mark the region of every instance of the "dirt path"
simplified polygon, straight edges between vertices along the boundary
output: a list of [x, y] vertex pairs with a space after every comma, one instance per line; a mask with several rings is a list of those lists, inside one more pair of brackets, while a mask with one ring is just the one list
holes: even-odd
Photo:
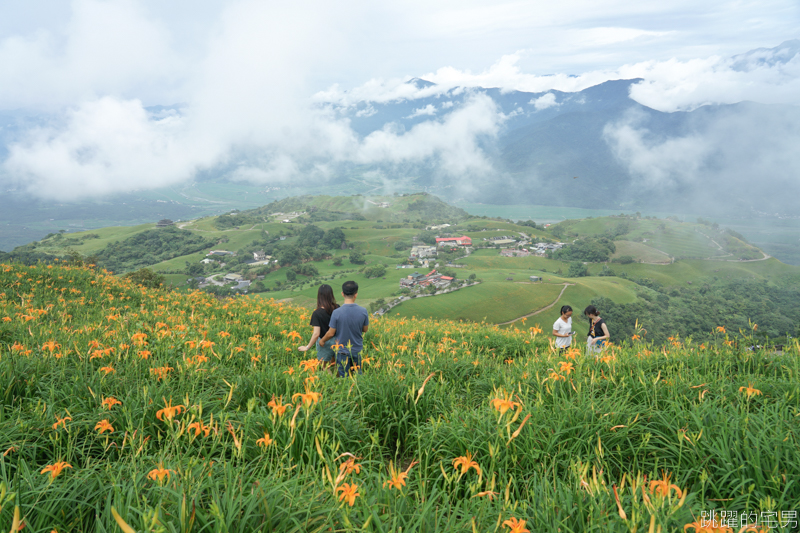
[[527, 318], [536, 315], [549, 309], [555, 306], [561, 298], [563, 294], [568, 286], [572, 286], [575, 284], [565, 283], [562, 285], [564, 285], [558, 296], [553, 303], [549, 304], [549, 305], [530, 313], [509, 321], [497, 324], [498, 325], [506, 325], [511, 324], [524, 318]]

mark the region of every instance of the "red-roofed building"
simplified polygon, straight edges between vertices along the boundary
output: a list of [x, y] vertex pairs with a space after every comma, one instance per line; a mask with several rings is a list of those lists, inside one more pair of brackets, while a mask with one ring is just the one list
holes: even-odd
[[465, 236], [460, 237], [436, 238], [436, 242], [438, 246], [454, 245], [463, 246], [471, 246], [472, 244], [471, 238]]

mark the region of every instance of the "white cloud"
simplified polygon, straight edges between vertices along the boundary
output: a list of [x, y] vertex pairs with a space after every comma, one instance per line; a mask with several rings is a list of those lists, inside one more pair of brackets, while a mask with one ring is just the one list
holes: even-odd
[[437, 110], [435, 106], [431, 104], [427, 104], [425, 107], [419, 108], [414, 110], [411, 115], [404, 118], [410, 119], [422, 116], [432, 116], [436, 114]]
[[[496, 136], [504, 117], [489, 99], [475, 94], [457, 108], [450, 99], [478, 86], [544, 93], [551, 90], [577, 91], [610, 79], [641, 77], [646, 80], [632, 89], [632, 96], [643, 104], [662, 110], [690, 109], [708, 102], [760, 101], [800, 104], [800, 57], [751, 57], [744, 61], [723, 58], [732, 45], [717, 46], [691, 28], [664, 22], [660, 15], [719, 12], [722, 20], [751, 21], [758, 14], [760, 30], [729, 24], [759, 43], [768, 42], [784, 27], [796, 28], [796, 6], [786, 0], [767, 0], [759, 6], [716, 0], [707, 8], [685, 0], [659, 5], [620, 0], [612, 6], [573, 1], [557, 4], [447, 0], [437, 4], [415, 0], [401, 6], [350, 0], [337, 4], [316, 0], [301, 4], [266, 3], [258, 0], [212, 0], [200, 3], [183, 0], [72, 0], [69, 17], [50, 18], [48, 24], [18, 24], [6, 15], [13, 12], [10, 2], [0, 5], [0, 109], [52, 110], [57, 117], [47, 127], [20, 133], [2, 167], [6, 179], [20, 183], [36, 194], [58, 198], [98, 195], [180, 182], [202, 169], [222, 169], [232, 178], [256, 182], [330, 176], [335, 163], [353, 161], [372, 164], [431, 161], [450, 176], [487, 171], [488, 163], [479, 140]], [[372, 116], [374, 104], [439, 96], [442, 103], [420, 106], [411, 116], [432, 118], [406, 131], [385, 128], [360, 140], [344, 118], [319, 103], [333, 103], [355, 109], [358, 117]], [[636, 168], [645, 168], [649, 157], [674, 151], [668, 147], [652, 145], [636, 126], [619, 130], [619, 151]], [[143, 105], [185, 102], [178, 114], [148, 115]], [[370, 76], [376, 77], [350, 91], [336, 85], [317, 93], [319, 79], [341, 80], [344, 87]], [[688, 156], [662, 168], [667, 177], [692, 166]], [[437, 83], [428, 87], [411, 83], [405, 73], [426, 72], [418, 77]], [[550, 92], [532, 104], [538, 109], [558, 104]], [[32, 19], [47, 5], [41, 0], [29, 0]], [[577, 77], [565, 73], [570, 67], [587, 65]], [[437, 109], [453, 111], [437, 119]]]
[[[754, 104], [745, 104], [740, 106], [710, 110], [703, 117], [696, 117], [683, 132], [670, 136], [656, 135], [649, 131], [647, 117], [638, 113], [629, 113], [622, 121], [605, 126], [604, 135], [615, 156], [624, 164], [635, 179], [635, 186], [648, 191], [679, 191], [686, 187], [693, 191], [690, 197], [684, 198], [687, 204], [694, 202], [696, 208], [704, 209], [718, 205], [726, 198], [736, 196], [747, 199], [753, 207], [763, 210], [765, 206], [783, 206], [796, 211], [796, 199], [800, 192], [800, 152], [796, 148], [800, 143], [800, 109], [773, 108]], [[769, 187], [759, 186], [767, 181]]]
[[503, 119], [492, 99], [482, 93], [470, 97], [464, 105], [437, 121], [427, 121], [416, 125], [406, 133], [401, 133], [389, 127], [369, 134], [358, 148], [355, 160], [365, 163], [388, 162], [416, 162], [437, 157], [441, 169], [452, 176], [488, 171], [492, 167], [478, 144], [478, 138], [496, 136]]
[[0, 40], [0, 70], [3, 74], [3, 80], [0, 84], [0, 109], [29, 108], [58, 108], [100, 95], [122, 95], [154, 98], [168, 95], [184, 69], [171, 49], [168, 30], [145, 14], [138, 3], [132, 0], [109, 2], [97, 0], [75, 0], [72, 4], [72, 15], [62, 32], [41, 29], [26, 35], [12, 35]]
[[438, 84], [430, 87], [419, 88], [402, 80], [372, 80], [346, 93], [335, 87], [315, 95], [318, 101], [334, 102], [344, 105], [353, 105], [361, 101], [385, 102], [425, 98], [444, 94], [456, 87], [493, 87], [530, 92], [544, 92], [552, 90], [576, 92], [609, 80], [643, 78], [644, 82], [632, 86], [631, 97], [642, 104], [662, 111], [690, 110], [711, 103], [733, 103], [746, 100], [800, 105], [800, 53], [789, 59], [785, 53], [781, 62], [753, 66], [747, 70], [740, 70], [736, 59], [714, 56], [702, 59], [651, 61], [623, 65], [615, 69], [590, 71], [574, 76], [564, 74], [540, 75], [524, 73], [519, 66], [519, 61], [526, 53], [522, 51], [504, 56], [486, 70], [476, 73], [451, 67], [444, 67], [419, 77]]
[[34, 194], [50, 199], [71, 200], [85, 196], [95, 196], [143, 188], [154, 188], [172, 184], [190, 178], [198, 166], [212, 163], [219, 154], [214, 147], [188, 142], [185, 119], [175, 116], [157, 119], [149, 117], [139, 101], [125, 101], [109, 97], [105, 97], [68, 111], [63, 129], [43, 128], [32, 132], [25, 142], [11, 146], [9, 156], [4, 165], [5, 170], [16, 177]]
[[528, 103], [533, 105], [537, 111], [560, 105], [556, 100], [556, 95], [550, 92], [538, 98], [533, 99]]

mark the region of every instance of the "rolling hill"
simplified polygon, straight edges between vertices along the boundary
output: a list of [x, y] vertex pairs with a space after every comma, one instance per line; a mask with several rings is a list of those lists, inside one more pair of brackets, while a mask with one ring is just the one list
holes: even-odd
[[[738, 327], [757, 317], [768, 335], [795, 334], [794, 310], [775, 289], [792, 296], [800, 285], [800, 269], [773, 259], [736, 233], [702, 219], [696, 223], [629, 215], [570, 220], [546, 228], [484, 217], [474, 217], [425, 193], [382, 197], [356, 196], [345, 197], [307, 196], [283, 200], [255, 209], [189, 221], [167, 228], [156, 228], [153, 224], [102, 229], [75, 234], [54, 234], [4, 255], [0, 259], [32, 262], [56, 258], [91, 261], [122, 274], [147, 265], [180, 291], [189, 289], [192, 278], [214, 278], [208, 289], [225, 296], [232, 288], [221, 281], [224, 274], [236, 273], [253, 282], [245, 289], [251, 297], [271, 298], [313, 308], [319, 283], [337, 284], [352, 278], [360, 285], [359, 302], [376, 310], [402, 296], [398, 281], [416, 271], [424, 274], [437, 266], [458, 279], [475, 278], [478, 283], [450, 293], [408, 299], [387, 311], [394, 315], [487, 322], [513, 328], [552, 323], [565, 303], [580, 311], [590, 303], [600, 301], [620, 317], [616, 330], [626, 334], [633, 328], [632, 309], [641, 315], [635, 318], [650, 324], [659, 322], [658, 312], [715, 313], [715, 319]], [[409, 247], [437, 235], [469, 235], [474, 249], [465, 257], [450, 256], [456, 266], [446, 266], [447, 259], [440, 257], [427, 267], [399, 268], [408, 259]], [[502, 256], [493, 239], [502, 237], [537, 242], [566, 242], [566, 249], [547, 255]], [[585, 264], [585, 275], [570, 277], [574, 263], [583, 261], [563, 252], [589, 249], [600, 241], [610, 243], [615, 250], [602, 262]], [[753, 292], [765, 291], [758, 308], [748, 308], [737, 287], [754, 283]], [[671, 318], [675, 331], [698, 335], [685, 316]], [[208, 265], [200, 263], [212, 249], [231, 253]], [[255, 264], [252, 253], [264, 251], [274, 259]], [[719, 297], [748, 311], [720, 309]], [[368, 269], [383, 264], [386, 271], [376, 277]], [[444, 223], [452, 225], [429, 232], [425, 226]], [[327, 235], [337, 236], [336, 246], [325, 245]], [[715, 309], [704, 309], [703, 299], [715, 302]], [[531, 283], [530, 276], [541, 277], [541, 282]]]

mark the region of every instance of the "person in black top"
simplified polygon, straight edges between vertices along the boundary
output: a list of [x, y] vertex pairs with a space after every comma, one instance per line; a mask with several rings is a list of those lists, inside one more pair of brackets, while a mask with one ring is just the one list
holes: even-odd
[[317, 307], [311, 316], [310, 324], [313, 328], [313, 332], [310, 340], [307, 345], [298, 347], [299, 351], [304, 352], [308, 350], [316, 344], [317, 350], [317, 358], [323, 362], [323, 367], [328, 369], [333, 372], [335, 369], [335, 353], [332, 346], [336, 342], [330, 342], [324, 346], [320, 345], [319, 340], [328, 332], [331, 315], [335, 309], [339, 307], [335, 300], [331, 286], [323, 283], [318, 289], [317, 302]]
[[590, 321], [590, 327], [587, 339], [587, 352], [596, 354], [600, 352], [605, 344], [610, 340], [610, 334], [608, 328], [605, 322], [599, 315], [597, 308], [591, 304], [584, 311], [584, 315], [588, 317]]

